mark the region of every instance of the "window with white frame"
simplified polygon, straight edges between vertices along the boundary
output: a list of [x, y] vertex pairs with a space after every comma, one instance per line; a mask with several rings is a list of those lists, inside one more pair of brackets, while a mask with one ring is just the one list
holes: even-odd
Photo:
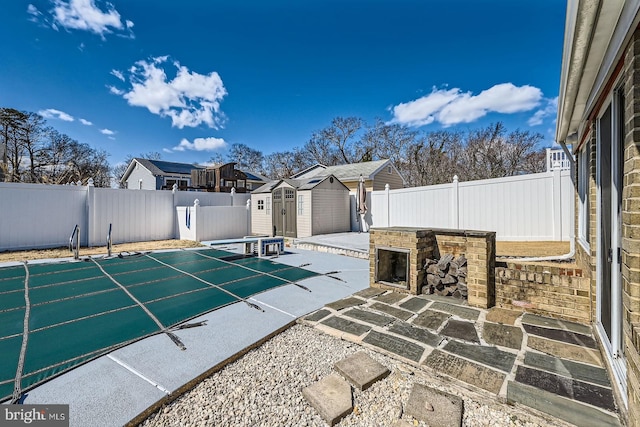
[[264, 200], [258, 200], [257, 203], [257, 210], [264, 210]]
[[578, 215], [578, 238], [584, 246], [588, 247], [590, 238], [589, 231], [589, 179], [590, 175], [589, 171], [590, 159], [590, 147], [588, 142], [578, 154], [578, 194], [579, 198]]
[[298, 215], [303, 215], [304, 211], [304, 196], [302, 195], [298, 195]]
[[268, 216], [271, 212], [271, 197], [266, 197], [266, 207], [265, 212]]

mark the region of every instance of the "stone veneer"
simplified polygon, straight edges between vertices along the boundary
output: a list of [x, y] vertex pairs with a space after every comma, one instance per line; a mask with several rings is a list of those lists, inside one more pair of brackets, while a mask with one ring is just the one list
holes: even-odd
[[[370, 230], [370, 285], [374, 287], [408, 293], [416, 295], [421, 293], [425, 275], [424, 266], [426, 258], [439, 259], [442, 254], [450, 253], [456, 256], [463, 255], [467, 258], [468, 273], [467, 278], [469, 305], [482, 308], [492, 307], [495, 303], [495, 232], [463, 230], [414, 228], [406, 227], [392, 227], [388, 228], [374, 228]], [[401, 288], [376, 281], [376, 248], [395, 248], [409, 250], [409, 274], [407, 290]]]

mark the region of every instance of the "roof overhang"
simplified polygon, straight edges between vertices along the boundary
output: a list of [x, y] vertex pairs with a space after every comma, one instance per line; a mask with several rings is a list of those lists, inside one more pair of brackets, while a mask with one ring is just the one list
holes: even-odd
[[567, 142], [568, 137], [578, 133], [582, 125], [597, 103], [619, 60], [634, 28], [638, 25], [638, 12], [640, 5], [640, 0], [568, 0], [563, 51], [556, 131], [556, 142]]

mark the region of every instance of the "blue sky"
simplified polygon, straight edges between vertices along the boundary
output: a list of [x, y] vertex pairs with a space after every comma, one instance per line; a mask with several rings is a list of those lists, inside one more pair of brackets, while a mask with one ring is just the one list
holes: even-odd
[[518, 128], [544, 134], [546, 146], [553, 144], [566, 5], [562, 0], [515, 1], [511, 0], [284, 0], [255, 1], [207, 0], [192, 1], [138, 0], [11, 0], [4, 2], [0, 22], [1, 55], [0, 66], [0, 106], [41, 113], [53, 127], [79, 141], [109, 152], [112, 165], [128, 156], [157, 150], [166, 161], [205, 163], [216, 152], [224, 155], [229, 145], [239, 142], [267, 154], [304, 145], [314, 131], [326, 127], [335, 116], [357, 116], [372, 124], [376, 118], [428, 131], [446, 128], [472, 129], [500, 120], [511, 130]]

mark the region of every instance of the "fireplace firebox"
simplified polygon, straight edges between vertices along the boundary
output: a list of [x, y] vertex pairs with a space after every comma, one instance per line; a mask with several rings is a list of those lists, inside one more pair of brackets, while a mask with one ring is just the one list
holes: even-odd
[[410, 250], [400, 248], [376, 247], [376, 260], [377, 258], [375, 277], [376, 275], [376, 281], [384, 284], [401, 288], [407, 290], [409, 282], [409, 262]]

